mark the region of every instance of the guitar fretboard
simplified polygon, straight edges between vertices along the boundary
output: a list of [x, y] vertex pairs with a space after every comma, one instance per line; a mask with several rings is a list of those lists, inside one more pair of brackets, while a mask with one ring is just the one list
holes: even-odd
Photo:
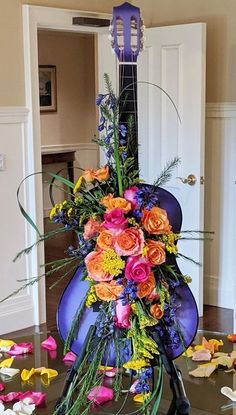
[[128, 121], [132, 116], [133, 124], [133, 136], [128, 145], [128, 157], [135, 157], [135, 168], [138, 169], [138, 130], [137, 107], [137, 65], [127, 64], [119, 64], [119, 78], [120, 100], [120, 124], [127, 126]]

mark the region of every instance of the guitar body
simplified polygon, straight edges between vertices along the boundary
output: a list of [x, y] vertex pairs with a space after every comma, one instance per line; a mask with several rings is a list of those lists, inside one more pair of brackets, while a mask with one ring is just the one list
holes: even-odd
[[[177, 306], [175, 313], [177, 324], [175, 328], [177, 334], [180, 333], [182, 341], [178, 343], [174, 348], [171, 341], [165, 340], [166, 353], [170, 359], [174, 359], [181, 355], [192, 342], [196, 334], [198, 323], [198, 313], [196, 303], [192, 293], [187, 284], [183, 282], [172, 290], [171, 296]], [[65, 341], [69, 332], [74, 317], [79, 307], [89, 288], [89, 283], [82, 280], [83, 274], [83, 268], [79, 267], [62, 295], [59, 305], [57, 315], [57, 321], [58, 329], [63, 341]], [[182, 224], [182, 213], [180, 205], [174, 196], [164, 189], [158, 187], [159, 206], [166, 211], [174, 232], [179, 232]], [[84, 343], [89, 327], [95, 323], [98, 313], [92, 308], [86, 308], [80, 323], [77, 339], [72, 342], [71, 349], [75, 354], [79, 355]], [[169, 255], [167, 262], [169, 265], [173, 265], [178, 273], [181, 273], [177, 265], [176, 260], [174, 255]], [[115, 365], [116, 358], [114, 348], [111, 348], [108, 365]]]

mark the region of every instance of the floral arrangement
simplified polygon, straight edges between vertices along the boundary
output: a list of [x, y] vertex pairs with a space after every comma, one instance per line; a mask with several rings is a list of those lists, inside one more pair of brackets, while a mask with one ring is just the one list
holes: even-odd
[[[101, 403], [113, 399], [118, 399], [122, 389], [121, 368], [136, 374], [137, 378], [130, 391], [134, 393], [134, 400], [143, 404], [143, 412], [154, 395], [150, 392], [153, 374], [152, 366], [158, 362], [158, 346], [151, 334], [153, 329], [158, 330], [163, 337], [168, 327], [168, 334], [173, 345], [181, 343], [181, 335], [176, 328], [175, 310], [178, 306], [172, 294], [176, 286], [190, 281], [190, 278], [179, 274], [175, 267], [167, 263], [167, 256], [180, 256], [176, 243], [181, 236], [178, 232], [174, 232], [166, 211], [159, 207], [158, 186], [168, 180], [174, 167], [178, 164], [179, 160], [175, 159], [169, 164], [152, 186], [143, 184], [139, 177], [139, 172], [134, 168], [136, 160], [132, 157], [133, 119], [128, 120], [127, 126], [119, 123], [119, 99], [114, 94], [106, 76], [108, 93], [99, 95], [97, 101], [101, 114], [99, 127], [100, 137], [96, 140], [106, 153], [107, 164], [97, 170], [91, 169], [85, 170], [74, 185], [63, 178], [62, 182], [73, 188], [73, 196], [54, 206], [49, 219], [59, 224], [63, 224], [66, 230], [74, 230], [78, 236], [78, 245], [68, 247], [66, 262], [76, 267], [82, 266], [84, 278], [89, 284], [89, 289], [66, 341], [65, 352], [69, 350], [75, 334], [73, 330], [76, 325], [78, 333], [79, 322], [85, 309], [98, 304], [100, 310], [97, 318], [95, 336], [98, 353], [95, 362], [83, 376], [83, 385], [69, 414], [75, 414], [81, 407], [85, 407], [83, 414], [88, 413], [91, 403]], [[115, 344], [117, 359], [115, 368], [100, 367], [112, 342]], [[115, 376], [114, 388], [104, 386], [104, 376]], [[52, 271], [63, 265], [56, 262], [52, 267]], [[157, 382], [157, 390], [161, 385]]]
[[[72, 189], [74, 193], [68, 192], [68, 198], [51, 209], [50, 219], [60, 225], [59, 229], [40, 236], [37, 243], [17, 254], [29, 253], [34, 245], [60, 232], [74, 231], [78, 238], [78, 246], [68, 246], [66, 258], [52, 262], [46, 276], [60, 270], [64, 279], [68, 274], [68, 264], [71, 270], [80, 269], [89, 287], [84, 299], [78, 294], [78, 311], [74, 317], [64, 348], [65, 354], [69, 351], [73, 340], [77, 337], [81, 321], [86, 309], [94, 308], [99, 310], [94, 329], [89, 339], [85, 356], [79, 368], [77, 380], [62, 404], [69, 404], [67, 415], [87, 414], [92, 404], [99, 404], [112, 400], [118, 401], [123, 389], [122, 371], [129, 372], [136, 381], [127, 389], [134, 394], [134, 401], [142, 404], [136, 413], [145, 413], [151, 401], [155, 400], [153, 415], [158, 408], [162, 377], [162, 365], [159, 361], [158, 345], [152, 334], [156, 330], [166, 343], [171, 343], [171, 347], [178, 347], [183, 340], [175, 318], [175, 313], [179, 306], [178, 300], [175, 295], [175, 288], [191, 281], [190, 277], [180, 274], [178, 268], [167, 259], [180, 256], [176, 243], [181, 237], [179, 230], [173, 229], [166, 211], [159, 206], [159, 186], [164, 184], [171, 176], [172, 171], [180, 161], [176, 158], [168, 164], [152, 186], [145, 184], [140, 180], [135, 157], [134, 122], [131, 116], [126, 125], [120, 124], [120, 103], [113, 90], [106, 74], [107, 93], [99, 95], [96, 102], [100, 109], [100, 119], [98, 144], [103, 148], [107, 161], [106, 165], [96, 170], [92, 169], [85, 170], [75, 184], [58, 175], [50, 174], [53, 178]], [[109, 353], [115, 350], [116, 362], [114, 366], [109, 366]], [[153, 365], [158, 366], [158, 375], [154, 383]], [[22, 288], [39, 280], [42, 276], [34, 278]], [[107, 377], [113, 378], [113, 384], [107, 385]], [[76, 398], [70, 406], [72, 395], [76, 390]], [[28, 215], [21, 209], [28, 221]]]

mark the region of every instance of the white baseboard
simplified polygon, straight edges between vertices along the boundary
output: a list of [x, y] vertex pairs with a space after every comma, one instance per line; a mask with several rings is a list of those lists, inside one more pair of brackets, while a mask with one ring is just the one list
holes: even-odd
[[32, 326], [34, 321], [34, 307], [31, 295], [23, 295], [23, 296], [11, 298], [5, 302], [0, 305], [0, 335], [1, 335], [19, 330]]

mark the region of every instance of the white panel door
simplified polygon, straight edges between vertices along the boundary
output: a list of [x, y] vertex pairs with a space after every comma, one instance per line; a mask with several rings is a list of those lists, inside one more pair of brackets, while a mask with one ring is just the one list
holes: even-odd
[[[181, 163], [174, 173], [172, 180], [164, 187], [176, 196], [181, 205], [183, 212], [183, 230], [204, 230], [203, 206], [204, 187], [200, 182], [204, 172], [204, 131], [205, 109], [205, 39], [206, 25], [201, 23], [192, 24], [146, 29], [146, 47], [138, 62], [138, 80], [156, 84], [166, 91], [177, 107], [181, 121], [179, 121], [175, 108], [168, 97], [156, 87], [142, 83], [138, 84], [140, 157], [141, 173], [144, 179], [150, 183], [154, 181], [167, 162], [177, 156], [181, 158]], [[193, 281], [190, 286], [194, 294], [201, 316], [203, 309], [203, 266], [200, 267], [186, 260], [180, 259], [178, 263], [183, 274], [191, 275]], [[203, 243], [198, 241], [180, 241], [179, 248], [180, 252], [202, 264], [203, 260]], [[194, 174], [197, 179], [195, 186], [181, 183], [177, 177], [187, 178], [188, 174]]]
[[[181, 157], [181, 163], [178, 169], [174, 172], [172, 180], [167, 184], [166, 189], [173, 193], [180, 202], [183, 212], [183, 230], [204, 230], [203, 209], [203, 187], [200, 183], [200, 179], [204, 174], [204, 131], [205, 109], [205, 41], [206, 25], [201, 23], [146, 29], [145, 36], [146, 36], [145, 49], [138, 59], [138, 90], [139, 142], [140, 146], [139, 157], [142, 177], [150, 184], [154, 181], [167, 162], [176, 156]], [[104, 72], [109, 73], [115, 89], [117, 88], [117, 61], [112, 53], [107, 35], [100, 34], [98, 40], [99, 93], [104, 91], [104, 85], [103, 76]], [[201, 316], [203, 309], [203, 268], [195, 265], [188, 261], [178, 260], [182, 273], [190, 275], [194, 279], [191, 285]], [[203, 243], [198, 241], [182, 241], [179, 245], [181, 253], [201, 263], [203, 262]], [[169, 94], [177, 107], [181, 120], [180, 124], [175, 110], [169, 99], [157, 87], [141, 83], [141, 81], [153, 83], [161, 87]], [[198, 180], [194, 186], [181, 183], [177, 176], [185, 178], [190, 174], [194, 174]]]

